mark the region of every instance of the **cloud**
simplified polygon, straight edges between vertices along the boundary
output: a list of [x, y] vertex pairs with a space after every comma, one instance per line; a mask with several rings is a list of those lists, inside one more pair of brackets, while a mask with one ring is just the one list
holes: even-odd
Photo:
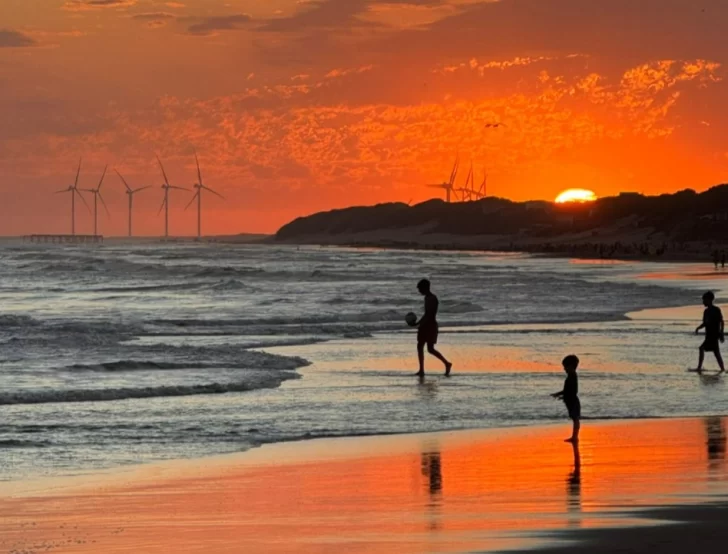
[[367, 65], [355, 68], [341, 69], [335, 69], [328, 72], [325, 76], [326, 79], [330, 79], [342, 77], [353, 74], [359, 74], [368, 72], [373, 69], [373, 65]]
[[17, 31], [0, 29], [0, 48], [20, 48], [37, 46], [37, 42], [29, 36]]
[[137, 2], [137, 0], [66, 0], [63, 9], [69, 11], [86, 11], [103, 9], [108, 8], [128, 8], [134, 6]]
[[[403, 20], [414, 11], [420, 11], [424, 8], [450, 7], [451, 2], [447, 0], [313, 0], [298, 2], [302, 9], [290, 16], [271, 19], [258, 29], [262, 31], [292, 33], [323, 29], [332, 30], [338, 29], [369, 28], [381, 29], [399, 27], [403, 25]], [[389, 21], [386, 17], [382, 20], [378, 17], [389, 13], [395, 13], [395, 21]]]
[[251, 16], [246, 14], [234, 14], [234, 15], [211, 17], [205, 18], [189, 26], [187, 30], [189, 34], [201, 36], [207, 36], [215, 33], [218, 31], [230, 31], [239, 30], [252, 21]]
[[527, 56], [517, 56], [511, 59], [505, 60], [485, 61], [487, 62], [480, 61], [476, 58], [472, 58], [467, 62], [462, 62], [456, 65], [446, 65], [432, 71], [442, 74], [454, 73], [463, 70], [476, 71], [480, 76], [484, 76], [487, 70], [492, 69], [504, 70], [516, 67], [520, 67], [557, 60], [582, 58], [586, 58], [589, 56], [578, 54], [572, 54], [564, 56], [539, 56], [535, 57]]
[[147, 26], [151, 28], [157, 28], [165, 26], [168, 21], [177, 19], [176, 15], [166, 12], [149, 12], [147, 13], [140, 13], [132, 15], [130, 19], [146, 22]]
[[302, 3], [303, 9], [291, 16], [272, 19], [258, 29], [262, 31], [273, 32], [295, 32], [319, 29], [329, 29], [343, 27], [373, 26], [375, 24], [365, 22], [358, 17], [364, 12], [371, 0], [347, 0], [343, 1], [333, 0], [319, 0]]
[[174, 19], [177, 17], [175, 15], [167, 12], [153, 12], [149, 13], [144, 13], [134, 14], [131, 18], [135, 20], [148, 21], [162, 20], [169, 19]]

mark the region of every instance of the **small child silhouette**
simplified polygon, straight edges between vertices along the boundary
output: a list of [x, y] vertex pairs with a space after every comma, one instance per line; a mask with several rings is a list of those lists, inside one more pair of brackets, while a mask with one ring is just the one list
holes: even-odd
[[569, 416], [573, 423], [572, 436], [564, 442], [578, 443], [579, 438], [581, 410], [580, 401], [578, 397], [578, 383], [577, 370], [579, 363], [579, 358], [574, 355], [568, 355], [563, 359], [562, 364], [567, 376], [562, 390], [550, 396], [564, 401], [567, 408]]

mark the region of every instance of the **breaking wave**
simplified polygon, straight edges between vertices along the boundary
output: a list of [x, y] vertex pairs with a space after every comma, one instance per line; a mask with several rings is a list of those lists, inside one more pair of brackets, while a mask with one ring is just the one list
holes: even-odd
[[244, 392], [261, 389], [278, 387], [283, 381], [300, 377], [294, 372], [277, 372], [273, 374], [269, 373], [243, 382], [201, 384], [195, 385], [164, 386], [133, 388], [84, 389], [49, 391], [26, 391], [10, 393], [0, 393], [0, 405], [19, 405], [61, 403], [104, 402], [123, 400], [204, 395], [213, 395], [237, 392]]

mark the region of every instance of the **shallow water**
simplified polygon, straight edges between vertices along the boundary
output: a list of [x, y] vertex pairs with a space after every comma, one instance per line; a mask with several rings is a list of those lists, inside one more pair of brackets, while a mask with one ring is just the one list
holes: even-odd
[[[0, 246], [0, 450], [0, 478], [13, 479], [44, 473], [65, 473], [144, 461], [243, 450], [264, 443], [305, 438], [517, 425], [562, 420], [564, 408], [547, 395], [561, 387], [560, 358], [571, 351], [582, 357], [581, 394], [585, 418], [635, 418], [725, 414], [728, 410], [728, 391], [723, 380], [686, 373], [700, 341], [690, 333], [700, 319], [699, 290], [723, 287], [722, 275], [673, 264], [589, 263], [515, 255], [219, 245], [109, 244], [99, 248], [25, 246], [9, 243]], [[415, 281], [429, 276], [441, 301], [441, 349], [455, 361], [455, 377], [445, 380], [433, 360], [428, 360], [429, 377], [421, 385], [414, 378], [413, 333], [401, 321], [406, 311], [422, 311]]]

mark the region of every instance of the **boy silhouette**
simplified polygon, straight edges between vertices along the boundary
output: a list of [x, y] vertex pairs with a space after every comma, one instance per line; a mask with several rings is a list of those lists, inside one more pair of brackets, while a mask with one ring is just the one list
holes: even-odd
[[453, 365], [439, 352], [434, 348], [438, 338], [438, 326], [436, 318], [438, 310], [439, 304], [438, 298], [431, 291], [431, 286], [430, 281], [426, 279], [422, 279], [417, 285], [418, 291], [425, 297], [424, 306], [424, 314], [420, 320], [413, 325], [418, 327], [417, 338], [417, 345], [419, 364], [419, 371], [417, 375], [422, 378], [425, 374], [424, 369], [424, 349], [426, 344], [428, 353], [442, 361], [445, 367], [445, 375], [449, 376]]
[[574, 355], [568, 355], [563, 359], [562, 364], [567, 376], [562, 390], [551, 395], [554, 398], [563, 400], [567, 408], [570, 419], [573, 421], [573, 428], [571, 437], [565, 441], [576, 444], [579, 439], [581, 408], [580, 401], [578, 397], [578, 378], [576, 373], [579, 363], [579, 358]]
[[704, 312], [702, 324], [696, 328], [695, 333], [698, 334], [701, 329], [705, 328], [705, 339], [699, 348], [699, 361], [697, 369], [698, 372], [702, 371], [705, 352], [713, 352], [720, 368], [721, 373], [725, 371], [724, 365], [720, 351], [719, 342], [724, 342], [724, 322], [721, 310], [713, 304], [715, 297], [713, 292], [709, 291], [702, 296], [703, 303], [706, 308]]

